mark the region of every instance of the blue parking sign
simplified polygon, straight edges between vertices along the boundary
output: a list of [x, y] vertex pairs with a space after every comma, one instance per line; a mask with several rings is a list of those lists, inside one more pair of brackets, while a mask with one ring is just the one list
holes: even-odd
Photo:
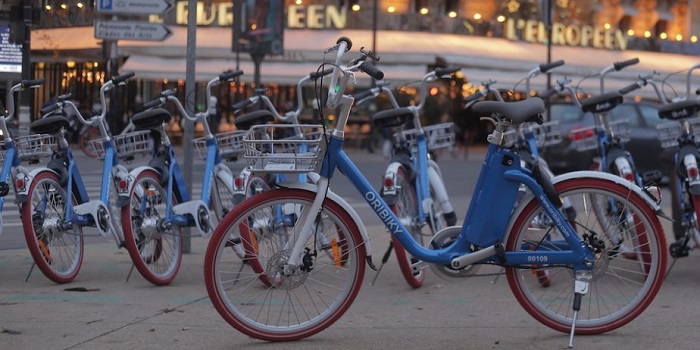
[[113, 6], [113, 0], [98, 0], [99, 6], [98, 4], [98, 9], [101, 10], [112, 10]]

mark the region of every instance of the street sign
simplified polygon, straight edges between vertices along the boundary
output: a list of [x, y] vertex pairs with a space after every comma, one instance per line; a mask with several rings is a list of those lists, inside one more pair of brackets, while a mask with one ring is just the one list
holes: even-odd
[[133, 40], [156, 41], [162, 41], [172, 33], [164, 24], [134, 21], [94, 20], [95, 38], [111, 40]]
[[170, 9], [173, 5], [172, 0], [97, 0], [96, 12], [100, 13], [121, 14], [148, 15], [152, 14], [159, 15]]

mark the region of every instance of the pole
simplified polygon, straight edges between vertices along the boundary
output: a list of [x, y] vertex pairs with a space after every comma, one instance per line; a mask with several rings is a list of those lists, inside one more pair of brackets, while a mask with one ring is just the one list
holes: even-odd
[[[24, 25], [23, 29], [24, 33], [24, 41], [22, 47], [22, 56], [21, 79], [28, 80], [32, 78], [31, 65], [31, 10], [31, 0], [23, 0], [23, 10], [22, 12]], [[19, 125], [19, 131], [20, 135], [29, 135], [29, 125], [31, 122], [30, 109], [31, 99], [33, 89], [29, 89], [20, 93], [19, 102], [19, 113], [18, 117]]]
[[[195, 70], [196, 48], [196, 16], [197, 0], [188, 0], [187, 34], [186, 65], [186, 74], [185, 85], [186, 103], [185, 107], [187, 112], [190, 116], [194, 116], [195, 112], [195, 89], [196, 85]], [[185, 123], [184, 138], [183, 137], [185, 158], [184, 167], [184, 174], [186, 186], [191, 194], [192, 192], [193, 156], [193, 145], [192, 143], [194, 131], [194, 123], [186, 119]], [[184, 230], [184, 242], [183, 253], [191, 253], [191, 231], [189, 227]], [[204, 174], [205, 177], [210, 174]]]

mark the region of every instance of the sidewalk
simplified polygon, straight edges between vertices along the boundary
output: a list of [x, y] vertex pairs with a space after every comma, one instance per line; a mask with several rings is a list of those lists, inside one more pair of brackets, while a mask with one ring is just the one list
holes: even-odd
[[[245, 349], [528, 349], [564, 349], [568, 340], [567, 335], [553, 331], [534, 320], [519, 306], [503, 277], [491, 285], [492, 278], [478, 278], [449, 283], [429, 272], [424, 287], [414, 290], [403, 281], [393, 256], [387, 263], [375, 285], [368, 286], [375, 274], [368, 268], [363, 287], [353, 307], [330, 328], [306, 340], [282, 344], [262, 342], [242, 335], [224, 322], [208, 300], [203, 281], [202, 267], [206, 240], [193, 237], [192, 254], [185, 254], [180, 272], [171, 286], [153, 287], [134, 271], [129, 282], [124, 281], [131, 265], [127, 252], [109, 244], [87, 245], [83, 269], [75, 281], [67, 285], [57, 285], [50, 282], [37, 270], [24, 282], [32, 261], [25, 250], [0, 251], [0, 271], [3, 281], [0, 285], [0, 343], [3, 349]], [[700, 304], [692, 302], [700, 285], [696, 267], [700, 261], [700, 255], [692, 255], [679, 262], [654, 303], [636, 321], [606, 335], [576, 337], [575, 344], [578, 349], [606, 348], [623, 349], [693, 349], [700, 340], [697, 330], [700, 325]], [[377, 250], [386, 248], [386, 234], [372, 238]]]

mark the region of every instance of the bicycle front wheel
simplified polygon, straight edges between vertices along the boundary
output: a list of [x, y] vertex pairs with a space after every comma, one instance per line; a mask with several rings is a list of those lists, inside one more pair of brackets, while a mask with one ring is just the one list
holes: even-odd
[[213, 223], [215, 227], [222, 219], [234, 206], [232, 184], [226, 184], [223, 179], [218, 176], [214, 175], [212, 179], [212, 187], [210, 207], [214, 213], [215, 222]]
[[[576, 334], [598, 334], [614, 330], [626, 324], [638, 316], [653, 300], [661, 286], [666, 268], [666, 244], [663, 230], [653, 210], [640, 196], [623, 185], [610, 181], [592, 178], [576, 178], [556, 183], [556, 188], [562, 198], [566, 198], [572, 205], [565, 216], [575, 229], [585, 242], [595, 242], [597, 250], [588, 293], [584, 295], [576, 323]], [[550, 328], [563, 332], [569, 332], [572, 324], [574, 291], [572, 266], [539, 265], [509, 267], [506, 271], [510, 287], [518, 301], [530, 315]], [[506, 251], [566, 249], [566, 243], [551, 221], [547, 219], [538, 201], [532, 199], [515, 221], [506, 244]], [[632, 248], [640, 255], [640, 259], [629, 259], [619, 252], [617, 243], [612, 242], [607, 231], [613, 229], [623, 231], [637, 244]], [[629, 222], [606, 214], [602, 219], [591, 200], [614, 201], [620, 206], [620, 215], [632, 217], [633, 227], [626, 226]], [[542, 275], [548, 276], [548, 283], [542, 284]]]
[[[423, 237], [419, 223], [417, 221], [418, 215], [418, 205], [415, 188], [412, 183], [404, 167], [400, 166], [397, 170], [395, 179], [396, 193], [396, 200], [390, 207], [394, 213], [401, 222], [408, 230], [414, 240], [422, 246], [424, 246]], [[391, 237], [393, 248], [395, 252], [400, 269], [407, 283], [414, 288], [418, 288], [422, 286], [426, 275], [425, 268], [415, 269], [412, 266], [420, 261], [416, 258], [412, 257], [405, 249], [393, 234]]]
[[[312, 204], [315, 193], [297, 189], [274, 189], [257, 194], [238, 205], [224, 218], [211, 237], [205, 256], [205, 281], [209, 297], [220, 315], [236, 329], [251, 337], [271, 341], [287, 341], [301, 339], [320, 332], [331, 325], [343, 315], [353, 302], [362, 284], [364, 278], [366, 251], [358, 226], [343, 207], [327, 199], [316, 219], [313, 233], [306, 245], [302, 266], [290, 268], [286, 265], [292, 248], [296, 221], [305, 208]], [[232, 247], [240, 242], [244, 247], [247, 256], [242, 260]]]
[[[179, 225], [162, 225], [162, 221], [168, 208], [166, 204], [167, 194], [160, 184], [160, 176], [152, 170], [142, 171], [135, 179], [130, 194], [130, 200], [128, 205], [122, 207], [121, 215], [125, 244], [127, 250], [136, 268], [145, 279], [158, 286], [169, 284], [175, 278], [181, 263], [183, 251], [183, 245], [181, 229]], [[173, 197], [171, 205], [177, 204], [177, 200]]]
[[[63, 225], [66, 206], [66, 191], [60, 184], [58, 175], [48, 170], [37, 173], [28, 191], [28, 200], [22, 204], [20, 211], [23, 218], [23, 226], [25, 238], [33, 260], [45, 276], [54, 282], [61, 284], [71, 282], [77, 275], [81, 267], [84, 253], [84, 245], [82, 227], [76, 224], [68, 225]], [[75, 206], [75, 198], [72, 202]]]

